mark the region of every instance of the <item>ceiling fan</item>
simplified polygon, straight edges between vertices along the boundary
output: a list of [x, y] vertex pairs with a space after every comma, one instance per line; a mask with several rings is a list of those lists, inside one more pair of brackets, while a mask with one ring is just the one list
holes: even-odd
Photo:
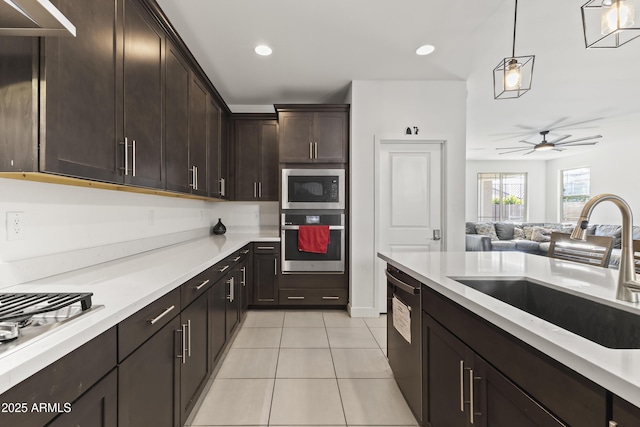
[[571, 135], [564, 135], [551, 141], [547, 141], [546, 138], [550, 131], [547, 130], [539, 132], [542, 136], [542, 141], [538, 143], [535, 143], [524, 140], [518, 141], [522, 143], [528, 144], [531, 146], [522, 148], [516, 147], [509, 147], [495, 148], [498, 150], [512, 150], [510, 151], [505, 151], [498, 154], [508, 154], [523, 151], [528, 151], [522, 154], [527, 155], [537, 151], [547, 151], [551, 150], [556, 151], [565, 151], [566, 148], [578, 146], [594, 145], [598, 143], [598, 141], [592, 141], [592, 140], [603, 137], [600, 135], [596, 135], [565, 141], [566, 139], [571, 137]]

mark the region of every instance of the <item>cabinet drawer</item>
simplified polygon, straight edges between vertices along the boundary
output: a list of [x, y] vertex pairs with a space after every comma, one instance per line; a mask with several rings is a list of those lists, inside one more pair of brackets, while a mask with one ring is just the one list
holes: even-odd
[[2, 394], [0, 401], [8, 403], [26, 403], [29, 410], [25, 413], [15, 412], [0, 412], [0, 426], [23, 427], [42, 427], [59, 414], [57, 411], [31, 411], [33, 405], [42, 403], [59, 404], [62, 408], [65, 402], [74, 402], [116, 366], [116, 331], [115, 326], [62, 358], [58, 360]]
[[276, 254], [280, 252], [280, 242], [253, 242], [253, 250], [254, 254]]
[[279, 289], [279, 300], [281, 305], [347, 305], [348, 292], [344, 289]]
[[122, 361], [134, 350], [143, 343], [150, 337], [158, 331], [181, 311], [180, 290], [181, 289], [177, 288], [140, 310], [123, 321], [118, 324], [118, 362]]
[[180, 289], [181, 297], [181, 306], [186, 307], [198, 297], [206, 292], [213, 284], [217, 273], [213, 266], [181, 285]]

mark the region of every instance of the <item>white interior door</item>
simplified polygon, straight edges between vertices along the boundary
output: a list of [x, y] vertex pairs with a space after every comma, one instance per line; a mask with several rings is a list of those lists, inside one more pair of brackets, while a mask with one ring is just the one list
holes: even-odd
[[[440, 251], [442, 247], [442, 173], [442, 143], [425, 141], [388, 140], [382, 139], [377, 143], [378, 151], [376, 197], [376, 241], [377, 251]], [[386, 284], [384, 273], [385, 263], [378, 259], [376, 273], [377, 304], [381, 312], [386, 312]]]

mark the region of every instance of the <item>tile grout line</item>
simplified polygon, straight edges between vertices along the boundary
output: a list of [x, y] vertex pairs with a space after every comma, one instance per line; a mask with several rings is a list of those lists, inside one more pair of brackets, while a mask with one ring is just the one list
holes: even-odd
[[340, 404], [343, 411], [343, 415], [345, 423], [345, 426], [347, 426], [347, 420], [345, 407], [341, 392], [334, 360], [333, 355], [333, 348], [329, 339], [328, 334], [327, 327], [326, 323], [324, 319], [324, 313], [323, 316], [323, 322], [325, 326], [325, 332], [327, 336], [327, 340], [329, 348], [329, 351], [334, 372], [337, 390], [338, 390], [338, 395], [340, 400]]
[[267, 426], [269, 426], [271, 422], [271, 416], [273, 407], [273, 403], [275, 395], [275, 391], [277, 378], [278, 364], [279, 364], [280, 354], [282, 346], [282, 342], [284, 330], [284, 324], [286, 316], [286, 311], [283, 315], [282, 324], [280, 328], [280, 341], [278, 347], [278, 355], [276, 359], [276, 368], [274, 372], [273, 385], [271, 399], [269, 407], [269, 413], [267, 419]]

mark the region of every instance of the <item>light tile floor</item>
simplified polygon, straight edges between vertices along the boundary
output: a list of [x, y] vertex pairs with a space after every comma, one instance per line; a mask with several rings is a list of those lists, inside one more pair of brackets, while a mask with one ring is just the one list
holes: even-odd
[[331, 311], [265, 311], [255, 310], [248, 312], [222, 362], [209, 382], [188, 422], [187, 426], [288, 426], [330, 426], [389, 427], [418, 425], [396, 384], [386, 358], [386, 317], [366, 319], [352, 318], [345, 312]]

